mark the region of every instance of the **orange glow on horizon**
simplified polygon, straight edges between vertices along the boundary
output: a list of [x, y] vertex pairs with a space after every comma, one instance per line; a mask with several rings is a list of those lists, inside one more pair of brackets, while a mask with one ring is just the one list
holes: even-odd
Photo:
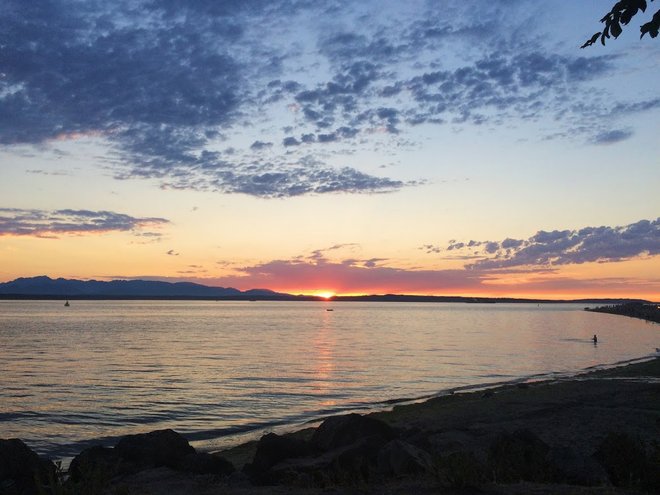
[[308, 295], [311, 295], [319, 297], [326, 299], [329, 299], [335, 296], [335, 292], [327, 290], [323, 290], [319, 291], [314, 291]]
[[380, 289], [357, 291], [342, 291], [332, 292], [324, 290], [308, 289], [300, 289], [294, 290], [283, 288], [275, 291], [306, 296], [311, 296], [329, 299], [336, 297], [341, 297], [397, 295], [418, 296], [474, 298], [503, 298], [526, 299], [565, 300], [592, 299], [642, 299], [656, 302], [660, 302], [660, 294], [649, 293], [641, 290], [619, 291], [604, 289], [582, 290], [557, 289], [553, 290], [525, 290], [524, 286], [516, 289], [502, 285], [501, 289], [487, 288], [483, 291], [423, 291], [388, 289]]

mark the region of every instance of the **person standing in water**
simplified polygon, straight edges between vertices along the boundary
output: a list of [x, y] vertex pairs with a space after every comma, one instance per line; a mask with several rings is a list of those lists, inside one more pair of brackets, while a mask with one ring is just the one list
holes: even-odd
[[592, 339], [595, 346], [596, 344], [597, 346], [598, 340], [597, 336], [595, 333]]

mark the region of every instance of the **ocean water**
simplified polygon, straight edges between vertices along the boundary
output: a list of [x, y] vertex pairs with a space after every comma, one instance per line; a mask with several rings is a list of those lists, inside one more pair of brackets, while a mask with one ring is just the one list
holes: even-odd
[[[112, 444], [122, 435], [171, 427], [186, 436], [197, 448], [214, 449], [279, 426], [297, 425], [335, 412], [384, 407], [390, 399], [422, 397], [469, 385], [484, 385], [524, 378], [553, 377], [651, 355], [660, 344], [660, 326], [618, 316], [584, 312], [582, 305], [305, 302], [75, 301], [66, 309], [61, 301], [0, 301], [0, 438], [19, 437], [40, 453], [65, 460], [91, 444]], [[598, 345], [590, 340], [597, 333]]]

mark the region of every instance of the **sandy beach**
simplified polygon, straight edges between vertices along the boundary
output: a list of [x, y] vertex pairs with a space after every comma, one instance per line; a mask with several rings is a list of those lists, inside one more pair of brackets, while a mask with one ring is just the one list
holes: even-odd
[[[367, 416], [351, 415], [330, 419], [319, 426], [280, 436], [274, 434], [212, 455], [229, 461], [234, 467], [221, 474], [199, 474], [163, 466], [146, 468], [109, 477], [97, 493], [154, 494], [266, 494], [389, 493], [596, 494], [655, 493], [660, 489], [660, 358], [643, 362], [582, 374], [565, 380], [506, 385], [495, 388], [434, 398], [421, 403], [395, 406], [391, 411], [374, 413]], [[90, 485], [83, 480], [68, 487], [72, 490]]]

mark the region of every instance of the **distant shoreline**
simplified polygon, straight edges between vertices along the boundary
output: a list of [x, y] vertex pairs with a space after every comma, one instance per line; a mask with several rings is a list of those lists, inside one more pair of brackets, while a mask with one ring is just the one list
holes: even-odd
[[440, 296], [413, 295], [397, 294], [349, 296], [336, 296], [329, 298], [306, 295], [292, 295], [284, 294], [269, 296], [260, 295], [256, 296], [237, 295], [233, 296], [191, 296], [183, 295], [179, 296], [111, 295], [73, 295], [69, 296], [56, 294], [0, 294], [0, 300], [31, 300], [74, 301], [78, 300], [109, 301], [243, 301], [251, 302], [260, 301], [288, 301], [339, 302], [414, 302], [445, 303], [488, 304], [506, 303], [535, 304], [604, 304], [615, 305], [629, 303], [658, 304], [651, 301], [639, 299], [612, 298], [562, 299], [537, 299], [498, 297]]
[[627, 302], [629, 303], [590, 308], [585, 308], [586, 311], [618, 315], [630, 317], [656, 323], [660, 323], [660, 306], [655, 303], [648, 304], [635, 302]]

